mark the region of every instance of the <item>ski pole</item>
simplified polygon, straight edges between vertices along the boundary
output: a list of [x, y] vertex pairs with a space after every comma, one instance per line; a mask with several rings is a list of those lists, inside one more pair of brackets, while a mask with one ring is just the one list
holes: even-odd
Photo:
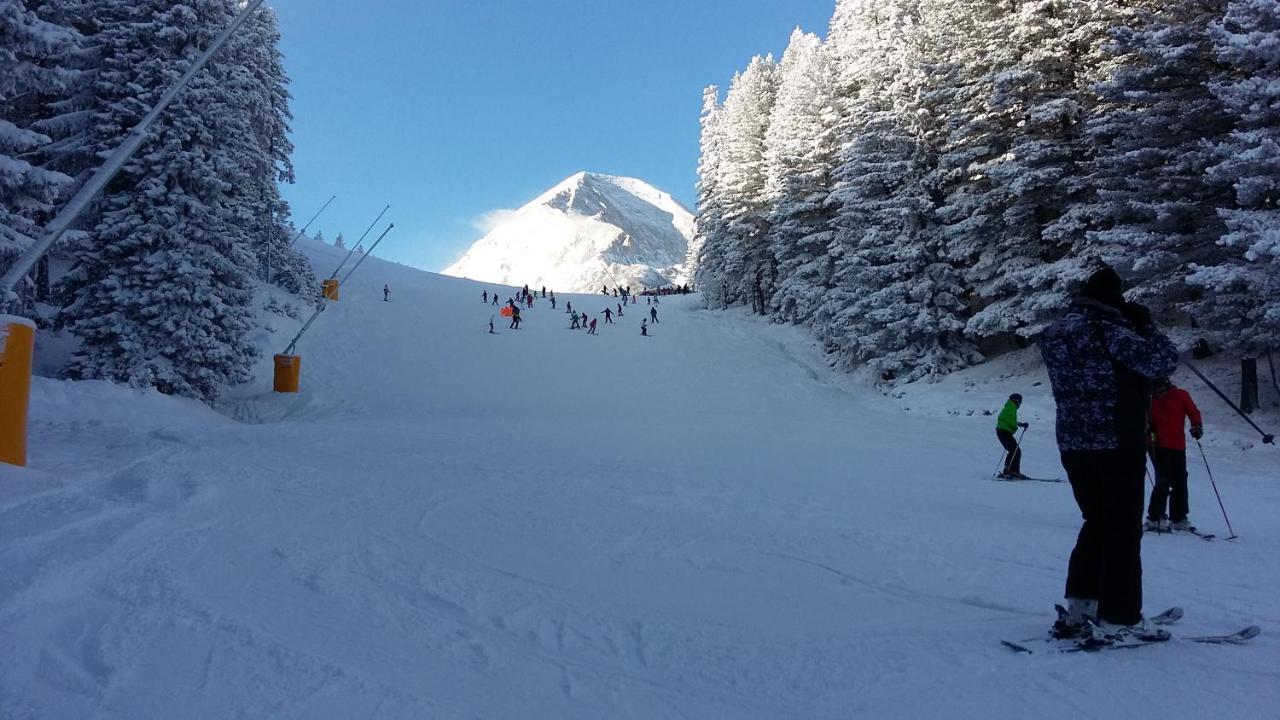
[[1274, 435], [1265, 432], [1234, 403], [1196, 367], [1185, 359], [1181, 362], [1195, 374], [1214, 392], [1262, 436], [1262, 443], [1275, 445], [1275, 440]]
[[1238, 537], [1233, 530], [1223, 504], [1215, 482], [1204, 451], [1202, 445], [1198, 439], [1195, 440], [1205, 465], [1207, 473], [1221, 509], [1230, 534], [1227, 539], [1230, 540]]

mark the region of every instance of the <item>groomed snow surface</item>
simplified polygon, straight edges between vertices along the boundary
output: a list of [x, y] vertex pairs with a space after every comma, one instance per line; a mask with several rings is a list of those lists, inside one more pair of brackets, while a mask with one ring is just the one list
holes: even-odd
[[[569, 329], [563, 301], [594, 314], [616, 303], [611, 296], [560, 296], [560, 311], [539, 299], [517, 332], [479, 298], [486, 286], [370, 260], [302, 342], [302, 394], [270, 393], [270, 354], [286, 345], [299, 323], [277, 318], [255, 381], [216, 412], [192, 402], [100, 383], [36, 380], [32, 401], [30, 468], [0, 468], [0, 718], [336, 718], [1262, 718], [1280, 713], [1279, 451], [1255, 445], [1221, 403], [1187, 380], [1208, 416], [1210, 461], [1240, 540], [1206, 542], [1187, 535], [1145, 538], [1146, 609], [1187, 608], [1177, 633], [1201, 634], [1260, 624], [1264, 634], [1246, 647], [1183, 644], [1097, 654], [1015, 656], [996, 640], [1039, 636], [1051, 622], [1079, 519], [1067, 485], [989, 481], [998, 456], [991, 411], [1014, 389], [1026, 396], [1028, 474], [1059, 476], [1051, 431], [1053, 406], [1034, 355], [1019, 355], [893, 398], [829, 371], [801, 331], [698, 308], [696, 298], [663, 298], [651, 338], [638, 334], [644, 301], [593, 337]], [[1227, 534], [1194, 445], [1191, 460], [1192, 517], [1204, 531]], [[337, 265], [336, 250], [312, 245], [318, 270]]]

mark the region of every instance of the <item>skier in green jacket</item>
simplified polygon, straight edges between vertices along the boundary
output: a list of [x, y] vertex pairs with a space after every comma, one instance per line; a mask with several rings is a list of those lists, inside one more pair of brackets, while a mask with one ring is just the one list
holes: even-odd
[[1014, 434], [1019, 427], [1024, 429], [1029, 427], [1028, 423], [1018, 421], [1017, 413], [1022, 401], [1022, 395], [1013, 392], [999, 414], [996, 427], [997, 438], [1007, 453], [1003, 471], [997, 476], [1006, 479], [1027, 479], [1020, 471], [1021, 453], [1020, 446]]

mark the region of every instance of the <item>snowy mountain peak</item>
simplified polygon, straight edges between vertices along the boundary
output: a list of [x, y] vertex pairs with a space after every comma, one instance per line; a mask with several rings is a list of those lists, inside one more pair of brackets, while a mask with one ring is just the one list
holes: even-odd
[[444, 270], [445, 274], [511, 285], [545, 286], [567, 292], [591, 292], [603, 286], [653, 287], [688, 281], [682, 266], [693, 231], [693, 215], [669, 194], [639, 179], [583, 171], [570, 176], [512, 213], [468, 250], [461, 259]]

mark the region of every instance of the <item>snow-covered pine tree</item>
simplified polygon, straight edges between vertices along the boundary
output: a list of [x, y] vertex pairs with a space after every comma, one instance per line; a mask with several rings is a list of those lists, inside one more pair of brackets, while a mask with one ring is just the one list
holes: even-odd
[[[61, 318], [83, 342], [66, 370], [74, 378], [104, 378], [212, 401], [227, 384], [245, 381], [255, 350], [248, 342], [252, 285], [245, 268], [253, 265], [249, 240], [236, 221], [232, 187], [245, 179], [238, 174], [239, 164], [226, 145], [227, 134], [242, 131], [235, 116], [242, 107], [215, 67], [199, 74], [150, 129], [145, 145], [103, 192], [99, 222], [76, 251], [76, 263], [65, 281], [69, 301]], [[149, 106], [230, 21], [239, 5], [236, 0], [124, 0], [103, 4], [97, 41], [102, 65], [96, 79], [93, 127], [100, 138], [136, 124]]]
[[923, 182], [932, 169], [936, 129], [927, 104], [920, 7], [916, 0], [845, 0], [837, 6], [836, 19], [851, 26], [831, 28], [841, 85], [856, 93], [845, 107], [842, 128], [846, 144], [840, 155], [831, 198], [838, 208], [831, 248], [835, 264], [833, 288], [826, 301], [819, 328], [820, 337], [845, 367], [866, 363], [886, 381], [915, 379], [940, 374], [975, 361], [976, 353], [963, 336], [964, 291], [957, 272], [941, 258], [931, 223], [933, 202]]
[[768, 241], [777, 265], [776, 287], [771, 302], [777, 322], [807, 323], [821, 305], [823, 294], [830, 285], [832, 270], [827, 248], [831, 240], [829, 194], [838, 146], [834, 66], [819, 37], [796, 28], [780, 63], [777, 94], [765, 138], [765, 195], [770, 207]]
[[1210, 32], [1218, 61], [1224, 65], [1227, 74], [1211, 88], [1234, 119], [1234, 131], [1216, 141], [1216, 163], [1207, 170], [1210, 181], [1229, 184], [1234, 188], [1234, 202], [1225, 205], [1218, 211], [1227, 228], [1221, 240], [1229, 254], [1213, 262], [1194, 266], [1189, 280], [1207, 291], [1192, 307], [1201, 329], [1218, 344], [1253, 352], [1280, 347], [1280, 3], [1275, 0], [1233, 0]]
[[984, 291], [1002, 269], [989, 259], [1002, 251], [1004, 194], [989, 173], [991, 164], [1004, 161], [1019, 119], [1013, 111], [991, 105], [995, 73], [1013, 66], [1020, 59], [1001, 34], [1007, 28], [1006, 19], [1017, 9], [1018, 1], [958, 0], [925, 5], [923, 24], [926, 28], [926, 63], [930, 67], [928, 101], [939, 124], [937, 161], [925, 182], [935, 198], [934, 221], [941, 255], [962, 272], [969, 302], [983, 303], [982, 294], [973, 292], [975, 284]]
[[318, 242], [325, 243], [324, 235], [322, 230], [317, 230], [315, 236], [314, 234], [314, 239]]
[[721, 112], [718, 87], [712, 84], [703, 90], [703, 104], [700, 119], [700, 154], [698, 166], [697, 203], [694, 237], [690, 243], [686, 265], [697, 286], [703, 288], [703, 301], [706, 306], [723, 306], [724, 298], [721, 282], [723, 277], [725, 244], [723, 195], [718, 181], [722, 159], [722, 130], [719, 123]]
[[992, 86], [990, 102], [994, 122], [1002, 126], [1006, 118], [1014, 123], [995, 136], [1004, 151], [983, 164], [983, 181], [973, 202], [980, 203], [984, 215], [999, 214], [999, 230], [981, 250], [976, 242], [953, 239], [952, 254], [967, 253], [972, 260], [966, 278], [973, 290], [976, 312], [968, 321], [966, 331], [973, 338], [990, 338], [1013, 332], [1022, 337], [1034, 337], [1069, 300], [1070, 289], [1089, 272], [1085, 243], [1086, 221], [1075, 210], [1091, 197], [1080, 166], [1090, 157], [1083, 124], [1097, 101], [1090, 89], [1104, 60], [1100, 50], [1117, 11], [1115, 4], [1056, 0], [1023, 0], [989, 25], [985, 44], [1001, 46], [983, 82]]
[[334, 243], [334, 247], [341, 249], [346, 249], [345, 240], [343, 235], [340, 231], [335, 238]]
[[1214, 265], [1225, 253], [1216, 243], [1225, 230], [1215, 211], [1231, 203], [1231, 180], [1206, 175], [1206, 169], [1213, 164], [1212, 147], [1227, 135], [1233, 123], [1221, 101], [1211, 91], [1208, 84], [1222, 76], [1207, 29], [1225, 12], [1226, 0], [1159, 0], [1144, 3], [1130, 22], [1113, 30], [1109, 51], [1117, 58], [1111, 78], [1095, 86], [1103, 103], [1088, 123], [1088, 138], [1094, 158], [1088, 166], [1088, 179], [1096, 194], [1087, 213], [1094, 229], [1089, 232], [1087, 254], [1101, 258], [1133, 278], [1136, 291], [1129, 298], [1143, 300], [1157, 317], [1167, 317], [1191, 299], [1193, 289], [1185, 282], [1190, 263]]
[[[0, 274], [8, 269], [55, 211], [55, 202], [71, 181], [70, 177], [50, 167], [40, 156], [40, 150], [53, 142], [52, 138], [37, 129], [38, 122], [50, 115], [48, 100], [68, 94], [77, 74], [64, 60], [75, 51], [79, 37], [72, 29], [40, 19], [19, 0], [0, 0]], [[39, 289], [48, 285], [32, 278], [17, 289], [24, 305], [34, 299], [45, 299]]]
[[710, 292], [716, 292], [715, 284], [723, 288], [725, 304], [747, 304], [760, 313], [766, 312], [775, 272], [775, 264], [768, 243], [768, 205], [765, 195], [764, 140], [776, 92], [778, 67], [771, 56], [755, 56], [742, 73], [734, 76], [717, 124], [722, 128], [721, 149], [717, 186], [724, 199], [722, 219], [724, 225], [723, 272], [719, 278], [710, 278], [715, 285], [703, 287]]
[[218, 66], [228, 85], [237, 89], [235, 97], [242, 104], [236, 115], [246, 129], [227, 138], [240, 164], [239, 174], [247, 180], [235, 186], [234, 197], [239, 223], [251, 238], [255, 260], [251, 271], [259, 273], [270, 282], [311, 299], [317, 292], [314, 272], [308, 260], [290, 244], [293, 237], [287, 226], [289, 207], [279, 194], [279, 182], [294, 182], [294, 173], [291, 158], [293, 146], [288, 136], [290, 119], [288, 81], [279, 47], [280, 35], [274, 11], [265, 8], [257, 11], [230, 43], [226, 60]]

